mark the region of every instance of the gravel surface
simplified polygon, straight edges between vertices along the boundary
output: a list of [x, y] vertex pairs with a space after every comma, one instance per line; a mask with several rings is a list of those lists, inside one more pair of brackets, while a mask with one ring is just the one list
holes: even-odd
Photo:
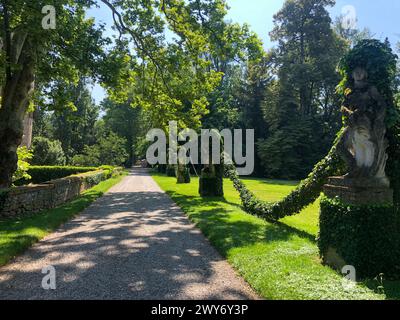
[[[169, 197], [158, 186], [145, 169], [134, 169], [122, 182], [112, 188], [106, 195], [99, 199], [81, 214], [35, 245], [24, 254], [0, 269], [0, 299], [131, 299], [135, 300], [150, 299], [162, 300], [199, 299], [257, 299], [256, 295], [207, 241]], [[54, 266], [56, 271], [56, 290], [46, 290], [42, 289], [42, 269], [48, 266]]]

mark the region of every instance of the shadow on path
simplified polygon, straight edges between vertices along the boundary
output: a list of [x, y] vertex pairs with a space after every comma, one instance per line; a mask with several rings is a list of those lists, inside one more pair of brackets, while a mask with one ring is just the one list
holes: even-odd
[[[237, 276], [229, 266], [209, 244], [204, 237], [189, 221], [165, 193], [161, 192], [150, 177], [141, 170], [135, 170], [115, 188], [88, 208], [83, 214], [62, 226], [59, 230], [35, 245], [23, 255], [5, 267], [0, 268], [0, 299], [247, 299], [256, 297], [243, 280]], [[41, 269], [50, 265], [54, 266], [56, 270], [57, 289], [48, 291], [40, 288], [43, 276]]]

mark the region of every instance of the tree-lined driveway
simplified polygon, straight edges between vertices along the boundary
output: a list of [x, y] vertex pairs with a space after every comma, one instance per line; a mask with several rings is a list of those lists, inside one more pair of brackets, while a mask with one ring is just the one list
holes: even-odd
[[[215, 250], [175, 204], [158, 186], [145, 169], [136, 168], [121, 183], [113, 187], [108, 193], [93, 204], [80, 215], [63, 226], [57, 231], [36, 244], [24, 254], [0, 269], [0, 299], [256, 299], [256, 295]], [[42, 269], [49, 266], [54, 266], [56, 273], [56, 290], [46, 290], [42, 288]]]

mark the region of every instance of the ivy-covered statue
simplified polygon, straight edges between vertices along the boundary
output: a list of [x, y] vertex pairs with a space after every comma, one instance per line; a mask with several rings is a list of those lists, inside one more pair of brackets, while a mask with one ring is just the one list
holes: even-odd
[[345, 101], [342, 108], [342, 112], [347, 120], [346, 126], [341, 140], [338, 145], [338, 150], [341, 155], [348, 165], [349, 172], [344, 178], [359, 179], [380, 185], [389, 186], [390, 182], [385, 173], [386, 164], [388, 157], [387, 153], [388, 143], [386, 136], [386, 125], [385, 120], [387, 112], [387, 108], [385, 100], [376, 87], [368, 82], [368, 74], [365, 68], [358, 66], [351, 72], [353, 85], [346, 90]]
[[[223, 184], [224, 172], [224, 160], [221, 155], [223, 152], [223, 141], [221, 136], [217, 130], [211, 130], [211, 135], [216, 143], [220, 146], [219, 150], [211, 145], [205, 146], [202, 145], [202, 157], [208, 157], [208, 164], [205, 164], [203, 169], [202, 169], [199, 181], [199, 194], [203, 197], [220, 197], [224, 196]], [[216, 157], [220, 161], [214, 161]]]
[[176, 167], [176, 171], [177, 183], [180, 184], [187, 184], [191, 182], [190, 171], [186, 163], [186, 156], [187, 150], [184, 146], [179, 147], [178, 163]]

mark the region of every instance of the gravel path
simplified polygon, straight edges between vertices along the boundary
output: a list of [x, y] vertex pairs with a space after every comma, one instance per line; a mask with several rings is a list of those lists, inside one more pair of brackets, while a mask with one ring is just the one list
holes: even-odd
[[[121, 183], [115, 186], [103, 197], [99, 199], [81, 214], [35, 245], [24, 254], [0, 269], [0, 299], [169, 299], [256, 299], [257, 297], [249, 287], [207, 241], [200, 231], [193, 226], [182, 212], [158, 186], [144, 169], [134, 169]], [[44, 290], [41, 285], [44, 276], [41, 272], [46, 266], [55, 266], [57, 290]]]

